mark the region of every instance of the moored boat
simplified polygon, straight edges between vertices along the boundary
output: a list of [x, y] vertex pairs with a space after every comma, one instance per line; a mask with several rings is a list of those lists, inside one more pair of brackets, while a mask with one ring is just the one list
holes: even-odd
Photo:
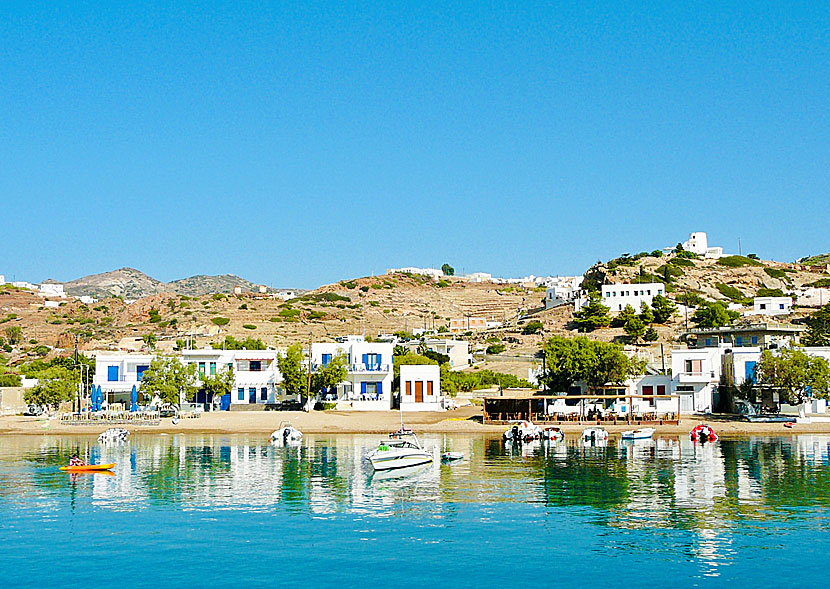
[[302, 432], [288, 423], [283, 423], [280, 428], [272, 433], [270, 437], [271, 443], [286, 446], [300, 443], [303, 437]]
[[370, 452], [368, 456], [374, 469], [378, 471], [383, 470], [390, 470], [415, 466], [432, 462], [433, 458], [432, 453], [424, 448], [413, 431], [402, 428], [397, 432], [390, 434], [389, 439], [381, 441], [376, 449]]
[[540, 439], [542, 436], [542, 428], [529, 421], [523, 420], [513, 424], [510, 428], [503, 433], [503, 440], [518, 443], [527, 442]]
[[128, 430], [121, 428], [109, 428], [100, 434], [98, 438], [99, 444], [114, 444], [125, 443], [130, 435]]
[[623, 431], [621, 434], [621, 438], [624, 440], [628, 440], [651, 439], [656, 430], [653, 428], [639, 428], [641, 429]]
[[457, 461], [463, 459], [464, 455], [462, 452], [447, 451], [443, 453], [441, 457], [443, 461], [448, 462]]
[[595, 442], [606, 441], [608, 438], [608, 432], [604, 428], [598, 427], [593, 427], [591, 428], [587, 428], [582, 431], [581, 437], [584, 442]]
[[548, 427], [543, 429], [542, 434], [542, 439], [552, 441], [560, 441], [564, 439], [564, 433], [560, 428], [556, 427]]
[[699, 424], [690, 431], [690, 439], [695, 442], [701, 443], [710, 442], [718, 441], [718, 436], [710, 426], [706, 424]]

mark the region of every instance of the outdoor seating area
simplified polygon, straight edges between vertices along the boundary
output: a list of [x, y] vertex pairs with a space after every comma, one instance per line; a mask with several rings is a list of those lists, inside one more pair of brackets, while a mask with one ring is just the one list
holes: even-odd
[[[486, 424], [507, 424], [514, 421], [532, 421], [533, 423], [558, 425], [567, 424], [585, 424], [608, 425], [618, 424], [635, 425], [652, 425], [675, 424], [679, 423], [679, 407], [673, 401], [676, 396], [666, 395], [658, 397], [667, 405], [670, 401], [676, 410], [643, 410], [633, 401], [643, 399], [642, 395], [621, 397], [608, 395], [592, 396], [568, 396], [504, 397], [486, 398], [484, 403], [483, 420]], [[615, 401], [626, 400], [626, 408], [634, 407], [632, 411], [615, 411], [610, 408], [604, 408], [604, 401]], [[566, 400], [573, 403], [565, 411], [553, 410], [556, 402]]]
[[156, 426], [160, 424], [160, 416], [158, 411], [134, 411], [116, 410], [115, 409], [105, 411], [64, 413], [60, 415], [60, 420], [62, 424], [73, 425], [90, 425], [95, 424], [118, 425], [149, 425]]

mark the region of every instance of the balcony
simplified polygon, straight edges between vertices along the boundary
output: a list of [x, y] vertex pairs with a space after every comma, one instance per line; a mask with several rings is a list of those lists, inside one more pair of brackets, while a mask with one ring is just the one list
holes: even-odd
[[389, 373], [392, 369], [389, 364], [353, 364], [348, 367], [349, 372], [361, 374], [370, 373]]
[[714, 371], [704, 371], [700, 372], [680, 372], [678, 376], [680, 383], [707, 383], [714, 382], [716, 378]]

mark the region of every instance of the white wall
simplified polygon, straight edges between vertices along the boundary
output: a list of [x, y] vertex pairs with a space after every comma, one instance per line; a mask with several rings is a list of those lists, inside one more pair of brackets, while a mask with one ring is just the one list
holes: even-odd
[[665, 296], [665, 286], [661, 283], [647, 283], [645, 284], [614, 284], [602, 285], [602, 304], [610, 308], [610, 312], [618, 312], [624, 309], [627, 305], [631, 305], [638, 314], [643, 302], [651, 306], [654, 296], [659, 295]]
[[781, 315], [789, 315], [792, 311], [792, 299], [789, 297], [755, 297], [753, 300], [753, 309], [752, 314], [772, 316]]
[[[440, 367], [436, 365], [405, 365], [400, 367], [400, 395], [402, 411], [438, 411], [443, 410], [443, 397], [440, 386]], [[417, 382], [422, 383], [423, 391], [423, 402], [415, 402], [415, 391]], [[428, 395], [428, 383], [432, 383], [432, 396]], [[407, 383], [409, 383], [410, 395], [406, 395]]]

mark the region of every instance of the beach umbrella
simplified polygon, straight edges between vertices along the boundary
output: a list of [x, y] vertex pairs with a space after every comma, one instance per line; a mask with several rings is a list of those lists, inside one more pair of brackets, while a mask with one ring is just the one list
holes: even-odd
[[97, 392], [95, 402], [95, 411], [99, 411], [101, 410], [102, 400], [102, 390], [101, 385], [98, 385], [97, 390]]
[[137, 390], [135, 385], [133, 385], [131, 393], [131, 402], [130, 411], [135, 413], [138, 409], [137, 404]]

